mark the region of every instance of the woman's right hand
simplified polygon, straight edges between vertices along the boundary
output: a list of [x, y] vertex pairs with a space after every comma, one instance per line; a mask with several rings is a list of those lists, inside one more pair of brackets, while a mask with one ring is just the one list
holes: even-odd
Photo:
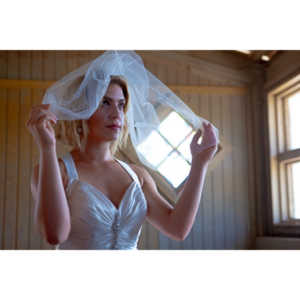
[[55, 125], [57, 121], [56, 115], [49, 110], [51, 104], [42, 104], [33, 107], [30, 113], [30, 115], [26, 125], [40, 149], [41, 150], [48, 149], [46, 148], [51, 148], [56, 145], [55, 131], [52, 125]]

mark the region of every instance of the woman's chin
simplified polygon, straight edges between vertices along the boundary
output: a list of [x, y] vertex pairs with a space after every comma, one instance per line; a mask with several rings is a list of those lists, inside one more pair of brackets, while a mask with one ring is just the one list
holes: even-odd
[[114, 142], [118, 139], [119, 135], [120, 134], [110, 134], [112, 135], [98, 136], [90, 136], [91, 139], [95, 141], [93, 142], [101, 143]]

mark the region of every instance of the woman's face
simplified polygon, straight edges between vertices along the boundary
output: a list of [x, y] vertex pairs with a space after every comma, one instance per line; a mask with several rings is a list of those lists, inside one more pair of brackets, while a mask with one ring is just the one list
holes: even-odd
[[124, 109], [126, 104], [126, 100], [123, 93], [122, 89], [119, 85], [115, 84], [111, 84], [108, 88], [105, 95], [102, 100], [98, 108], [90, 118], [88, 121], [89, 133], [91, 135], [95, 138], [105, 141], [112, 141], [117, 139], [122, 129], [124, 121]]

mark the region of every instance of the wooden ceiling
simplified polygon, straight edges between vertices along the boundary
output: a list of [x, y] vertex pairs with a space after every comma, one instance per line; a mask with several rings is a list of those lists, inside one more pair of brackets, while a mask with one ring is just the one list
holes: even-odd
[[[171, 51], [161, 51], [164, 52], [168, 52], [172, 53], [188, 55], [188, 56], [200, 59], [207, 59], [222, 64], [226, 64], [222, 58], [224, 58], [224, 53], [231, 61], [233, 63], [238, 67], [242, 67], [248, 64], [257, 63], [262, 64], [268, 66], [270, 62], [274, 60], [274, 59], [279, 53], [284, 51], [278, 50], [181, 50], [179, 51], [173, 50]], [[147, 51], [141, 51], [144, 52], [149, 52]]]
[[215, 52], [216, 54], [221, 52], [225, 53], [223, 52], [231, 53], [237, 56], [244, 58], [260, 63], [267, 63], [271, 61], [278, 53], [283, 51], [275, 50], [205, 50], [201, 50], [199, 51], [181, 51], [191, 56], [197, 57], [198, 55], [199, 59], [201, 55], [206, 52]]
[[272, 58], [280, 52], [279, 50], [236, 50], [236, 51], [245, 55], [251, 59], [257, 62], [261, 62], [260, 61], [264, 62], [268, 62], [272, 60]]

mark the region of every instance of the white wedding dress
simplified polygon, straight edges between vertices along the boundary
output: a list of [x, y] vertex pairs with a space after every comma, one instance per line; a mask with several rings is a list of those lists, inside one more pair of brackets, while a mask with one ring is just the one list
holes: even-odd
[[69, 153], [61, 159], [63, 159], [68, 174], [69, 180], [68, 186], [66, 192], [69, 204], [71, 217], [71, 231], [67, 240], [59, 245], [56, 249], [127, 249], [137, 249], [137, 245], [142, 225], [145, 220], [147, 209], [147, 203], [140, 185], [138, 177], [132, 169], [124, 162], [117, 160], [120, 164], [129, 174], [133, 180], [123, 196], [118, 208], [99, 190], [93, 186], [85, 182], [79, 180], [74, 161], [70, 153]]

